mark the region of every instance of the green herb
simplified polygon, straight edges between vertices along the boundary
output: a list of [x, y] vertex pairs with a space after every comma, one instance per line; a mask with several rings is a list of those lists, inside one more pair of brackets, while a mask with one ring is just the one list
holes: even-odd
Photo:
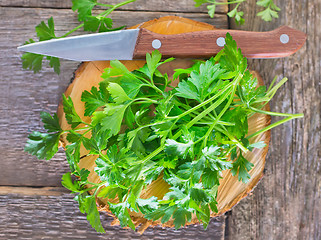
[[[287, 79], [283, 80], [274, 86], [274, 81], [267, 91], [264, 86], [258, 87], [258, 81], [247, 69], [247, 61], [231, 36], [227, 34], [225, 47], [217, 56], [206, 61], [199, 61], [189, 69], [177, 69], [174, 77], [180, 80], [177, 87], [171, 87], [171, 81], [166, 74], [161, 74], [157, 68], [162, 64], [174, 59], [161, 60], [161, 54], [156, 50], [151, 54], [146, 55], [147, 64], [141, 68], [131, 72], [117, 60], [111, 62], [112, 68], [105, 69], [99, 88], [94, 87], [89, 91], [83, 92], [81, 100], [85, 103], [85, 115], [91, 117], [91, 122], [84, 123], [76, 112], [71, 98], [62, 97], [66, 118], [72, 129], [64, 131], [60, 128], [56, 114], [52, 117], [47, 113], [42, 113], [41, 118], [48, 133], [31, 133], [25, 149], [40, 158], [50, 159], [57, 150], [58, 139], [63, 134], [67, 134], [68, 144], [66, 148], [66, 155], [71, 171], [63, 176], [62, 184], [78, 196], [74, 199], [78, 201], [81, 212], [86, 213], [90, 224], [98, 231], [103, 232], [95, 202], [96, 196], [111, 199], [118, 199], [119, 203], [109, 203], [109, 209], [119, 219], [121, 226], [135, 229], [129, 211], [140, 212], [148, 219], [160, 220], [163, 224], [173, 218], [175, 229], [184, 226], [195, 214], [205, 228], [209, 222], [211, 212], [217, 212], [216, 196], [222, 171], [229, 170], [242, 182], [247, 183], [250, 178], [249, 172], [254, 166], [243, 156], [246, 152], [267, 146], [264, 142], [249, 143], [251, 138], [289, 120], [302, 117], [304, 114], [287, 114], [264, 111], [262, 107], [269, 102], [277, 90]], [[248, 136], [248, 117], [255, 113], [261, 113], [285, 118], [259, 131]], [[100, 178], [101, 183], [92, 183], [87, 180], [89, 170], [79, 168], [81, 143], [88, 150], [88, 154], [97, 156], [95, 171]], [[153, 196], [148, 199], [139, 198], [144, 188], [160, 176], [170, 185], [170, 190], [161, 200]], [[90, 138], [85, 137], [88, 132], [92, 133]], [[77, 176], [76, 180], [72, 181], [71, 175]]]
[[[122, 6], [137, 1], [135, 0], [127, 0], [117, 4], [113, 5], [100, 3], [95, 0], [72, 0], [72, 10], [78, 13], [78, 19], [81, 24], [61, 36], [56, 36], [54, 26], [54, 21], [52, 17], [49, 18], [47, 24], [43, 21], [38, 25], [35, 28], [36, 33], [39, 41], [46, 41], [46, 40], [62, 38], [66, 37], [78, 30], [82, 28], [86, 31], [91, 32], [103, 32], [119, 30], [124, 28], [124, 26], [113, 28], [113, 20], [107, 16], [111, 13], [116, 9]], [[57, 74], [60, 74], [60, 62], [59, 58], [37, 54], [31, 53], [25, 53], [21, 56], [23, 68], [26, 69], [33, 70], [35, 74], [42, 69], [42, 64], [44, 59], [49, 60], [49, 66], [52, 67]], [[98, 6], [104, 9], [101, 13], [97, 15], [93, 15], [92, 12], [93, 8]], [[32, 39], [30, 39], [24, 43], [27, 44], [36, 42]]]
[[265, 21], [272, 21], [273, 18], [278, 18], [278, 11], [280, 11], [280, 8], [275, 5], [273, 0], [259, 0], [258, 2], [257, 0], [257, 5], [258, 5], [265, 8], [266, 9], [262, 11], [257, 14], [257, 16], [259, 16]]
[[[195, 4], [195, 7], [198, 7], [204, 4], [208, 5], [207, 6], [209, 16], [212, 18], [214, 17], [216, 6], [221, 5], [229, 5], [234, 4], [234, 7], [230, 9], [230, 10], [227, 14], [229, 17], [234, 18], [236, 23], [239, 24], [244, 24], [245, 21], [243, 17], [244, 13], [243, 11], [239, 11], [238, 9], [240, 5], [244, 2], [246, 2], [246, 0], [229, 0], [226, 2], [224, 2], [216, 0], [194, 0]], [[265, 9], [257, 14], [257, 16], [259, 16], [265, 21], [272, 21], [273, 18], [278, 18], [278, 11], [280, 11], [280, 7], [279, 9], [274, 2], [274, 0], [257, 0], [256, 4], [259, 6], [264, 7]]]

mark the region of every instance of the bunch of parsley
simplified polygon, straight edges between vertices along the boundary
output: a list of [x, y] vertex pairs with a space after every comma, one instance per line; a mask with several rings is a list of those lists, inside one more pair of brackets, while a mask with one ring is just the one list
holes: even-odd
[[[95, 0], [72, 0], [72, 10], [78, 13], [78, 20], [81, 24], [69, 31], [63, 35], [58, 37], [55, 33], [53, 17], [50, 17], [47, 24], [43, 21], [38, 25], [35, 28], [36, 33], [39, 41], [44, 41], [48, 40], [53, 39], [65, 38], [79, 29], [83, 28], [84, 31], [93, 32], [101, 32], [114, 31], [119, 30], [124, 28], [124, 26], [113, 28], [113, 20], [107, 16], [111, 13], [116, 9], [127, 4], [137, 1], [135, 0], [127, 0], [114, 5], [100, 3]], [[26, 69], [33, 70], [35, 74], [42, 69], [43, 60], [45, 59], [49, 61], [49, 66], [53, 68], [58, 75], [60, 72], [60, 62], [59, 58], [32, 53], [25, 53], [21, 56], [23, 68]], [[92, 11], [95, 6], [99, 6], [101, 8], [107, 8], [99, 14], [94, 16], [92, 13]], [[32, 39], [30, 39], [24, 43], [27, 44], [36, 42]]]
[[[264, 142], [249, 143], [251, 138], [289, 120], [304, 116], [300, 114], [285, 114], [266, 111], [262, 109], [270, 100], [286, 78], [274, 86], [275, 79], [269, 89], [258, 85], [257, 79], [253, 77], [247, 68], [247, 61], [231, 36], [227, 34], [225, 47], [218, 55], [206, 61], [198, 61], [190, 69], [178, 69], [172, 78], [179, 79], [178, 87], [172, 87], [167, 74], [161, 74], [157, 67], [174, 59], [161, 60], [161, 54], [156, 50], [151, 54], [146, 55], [147, 64], [141, 68], [131, 72], [119, 61], [111, 61], [111, 68], [107, 68], [102, 75], [103, 80], [98, 88], [94, 87], [89, 91], [83, 91], [81, 99], [85, 104], [85, 115], [91, 117], [91, 122], [84, 122], [76, 112], [71, 98], [63, 97], [63, 107], [67, 122], [71, 125], [71, 130], [61, 130], [57, 116], [42, 112], [41, 117], [47, 133], [34, 132], [29, 135], [25, 150], [41, 159], [50, 159], [57, 152], [59, 140], [62, 135], [67, 134], [66, 157], [72, 171], [63, 175], [61, 184], [77, 195], [80, 211], [87, 214], [88, 220], [97, 231], [104, 232], [96, 205], [96, 197], [111, 199], [119, 199], [118, 203], [108, 203], [110, 211], [119, 219], [121, 226], [135, 228], [130, 215], [130, 211], [142, 213], [146, 219], [160, 220], [162, 224], [172, 220], [176, 228], [186, 225], [194, 213], [205, 228], [209, 222], [211, 212], [217, 212], [216, 196], [222, 171], [231, 170], [232, 174], [245, 183], [250, 179], [249, 171], [254, 166], [242, 155], [248, 151], [266, 146]], [[284, 116], [285, 118], [248, 136], [248, 117], [255, 113], [260, 113], [277, 116]], [[100, 183], [89, 182], [87, 178], [90, 172], [79, 168], [81, 144], [88, 150], [88, 155], [97, 155], [95, 171], [101, 179]], [[140, 197], [141, 193], [149, 184], [161, 176], [170, 186], [169, 191], [160, 199], [154, 196], [144, 199]], [[71, 175], [77, 176], [76, 180], [72, 180]], [[89, 131], [92, 137], [86, 137]], [[94, 192], [91, 196], [88, 191]]]
[[[234, 4], [234, 8], [230, 10], [227, 15], [232, 18], [234, 18], [236, 23], [239, 24], [244, 24], [245, 21], [243, 17], [244, 13], [243, 11], [238, 11], [238, 9], [241, 3], [246, 2], [246, 0], [229, 0], [226, 2], [224, 2], [216, 0], [194, 0], [195, 4], [195, 7], [198, 7], [204, 4], [208, 5], [207, 6], [209, 16], [212, 18], [214, 17], [216, 6], [221, 5], [229, 5]], [[261, 17], [264, 21], [272, 21], [273, 18], [278, 18], [278, 11], [280, 11], [280, 9], [274, 2], [274, 0], [257, 0], [256, 4], [261, 7], [265, 7], [263, 8], [265, 9], [257, 13], [257, 16]]]

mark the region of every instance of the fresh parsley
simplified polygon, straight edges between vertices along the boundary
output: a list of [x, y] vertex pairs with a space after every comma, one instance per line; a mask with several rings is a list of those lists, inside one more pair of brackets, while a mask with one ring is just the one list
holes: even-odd
[[[72, 10], [78, 14], [78, 19], [81, 24], [76, 27], [63, 35], [58, 37], [55, 33], [55, 29], [53, 17], [50, 17], [46, 23], [43, 21], [38, 25], [35, 28], [36, 33], [39, 41], [44, 41], [52, 39], [63, 38], [68, 36], [78, 30], [82, 28], [86, 31], [91, 32], [103, 32], [119, 30], [124, 28], [124, 26], [113, 28], [113, 20], [108, 17], [114, 10], [122, 6], [137, 1], [135, 0], [127, 0], [114, 5], [100, 3], [95, 0], [72, 0]], [[60, 74], [60, 62], [59, 58], [37, 54], [31, 53], [24, 53], [21, 58], [23, 68], [31, 70], [35, 73], [39, 72], [42, 68], [43, 64], [43, 60], [49, 60], [49, 66], [52, 67], [57, 74]], [[99, 6], [104, 9], [101, 13], [97, 15], [92, 14], [93, 7]], [[24, 44], [28, 44], [36, 42], [35, 40], [31, 39]]]
[[[245, 21], [243, 17], [244, 13], [243, 11], [238, 11], [239, 7], [242, 3], [248, 1], [246, 0], [229, 0], [226, 2], [224, 2], [216, 0], [194, 0], [195, 4], [195, 7], [198, 7], [204, 4], [206, 4], [208, 11], [209, 16], [212, 18], [214, 17], [216, 6], [221, 5], [230, 5], [234, 4], [233, 6], [227, 14], [229, 17], [234, 18], [236, 23], [239, 24], [244, 24]], [[273, 18], [278, 18], [278, 13], [280, 9], [274, 2], [274, 0], [257, 0], [256, 4], [259, 6], [266, 8], [258, 13], [257, 12], [257, 16], [261, 17], [264, 21], [272, 21]]]
[[[141, 212], [147, 220], [160, 220], [162, 224], [172, 220], [176, 228], [183, 226], [195, 215], [206, 229], [212, 212], [217, 212], [217, 191], [223, 171], [228, 170], [240, 181], [247, 183], [250, 179], [249, 171], [253, 168], [253, 164], [244, 157], [244, 153], [267, 146], [264, 142], [249, 143], [251, 138], [285, 122], [303, 116], [302, 114], [291, 114], [277, 113], [263, 110], [263, 106], [269, 102], [277, 90], [287, 79], [274, 85], [275, 80], [268, 89], [258, 86], [258, 81], [247, 68], [247, 61], [231, 36], [227, 34], [225, 47], [217, 56], [206, 61], [198, 61], [190, 69], [177, 69], [173, 79], [179, 79], [178, 87], [171, 87], [171, 81], [166, 74], [161, 74], [158, 69], [160, 65], [174, 59], [161, 60], [161, 54], [156, 50], [151, 54], [146, 55], [146, 65], [131, 72], [120, 62], [116, 60], [111, 62], [111, 68], [107, 68], [102, 75], [103, 80], [99, 86], [83, 92], [81, 99], [85, 104], [85, 115], [91, 117], [91, 122], [83, 122], [75, 110], [72, 99], [63, 96], [63, 107], [67, 121], [71, 126], [71, 130], [61, 130], [57, 116], [46, 113], [40, 113], [47, 133], [30, 133], [25, 150], [41, 159], [49, 159], [57, 152], [59, 138], [63, 135], [67, 135], [66, 157], [72, 173], [66, 173], [62, 179], [62, 184], [75, 194], [81, 212], [86, 213], [89, 222], [98, 232], [103, 232], [96, 204], [95, 198], [118, 199], [118, 202], [108, 203], [110, 211], [118, 218], [122, 227], [135, 228], [130, 212]], [[255, 113], [286, 117], [248, 136], [248, 117]], [[79, 168], [81, 144], [85, 146], [89, 155], [97, 155], [95, 171], [100, 178], [100, 183], [93, 183], [88, 181], [89, 170]], [[169, 191], [161, 199], [154, 196], [142, 200], [141, 193], [151, 182], [161, 176], [170, 186]], [[83, 1], [89, 4], [93, 1]]]

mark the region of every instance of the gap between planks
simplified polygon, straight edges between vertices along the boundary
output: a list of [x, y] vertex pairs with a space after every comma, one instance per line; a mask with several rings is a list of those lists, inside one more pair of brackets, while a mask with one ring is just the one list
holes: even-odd
[[14, 194], [26, 196], [60, 196], [67, 193], [71, 193], [68, 190], [62, 187], [25, 187], [5, 186], [0, 186], [0, 195], [7, 195]]

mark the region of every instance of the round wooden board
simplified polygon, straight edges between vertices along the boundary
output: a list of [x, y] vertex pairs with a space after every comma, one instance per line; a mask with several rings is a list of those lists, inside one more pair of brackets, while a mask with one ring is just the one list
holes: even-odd
[[[212, 213], [211, 216], [217, 216], [222, 214], [229, 210], [250, 192], [257, 184], [262, 177], [265, 163], [265, 157], [267, 153], [270, 137], [269, 131], [251, 139], [251, 142], [263, 141], [268, 145], [262, 149], [256, 149], [243, 155], [255, 166], [250, 172], [251, 178], [247, 184], [238, 181], [237, 177], [233, 177], [230, 171], [224, 171], [218, 191], [217, 201], [218, 213]], [[75, 73], [75, 78], [66, 91], [64, 95], [70, 96], [73, 100], [76, 111], [82, 118], [85, 122], [90, 122], [90, 117], [84, 117], [84, 103], [80, 101], [82, 92], [86, 90], [89, 92], [93, 85], [97, 87], [100, 81], [102, 80], [100, 76], [105, 68], [110, 67], [109, 61], [96, 61], [82, 63]], [[133, 27], [131, 28], [142, 27], [161, 34], [175, 34], [187, 32], [215, 29], [212, 25], [174, 16], [169, 16], [152, 20]], [[160, 177], [143, 190], [141, 198], [148, 198], [152, 196], [162, 198], [169, 188], [169, 185]], [[261, 129], [270, 124], [270, 116], [260, 114], [256, 114], [248, 119], [249, 131], [249, 135]], [[94, 171], [96, 155], [82, 158], [79, 164], [81, 168], [86, 168], [91, 172], [89, 176], [89, 181], [97, 183], [101, 181], [98, 176]], [[175, 61], [163, 65], [160, 71], [165, 72], [170, 76], [174, 73], [174, 69], [188, 67], [193, 63], [189, 60], [176, 59]], [[131, 213], [134, 222], [136, 226], [140, 225], [140, 232], [144, 231], [148, 226], [160, 224], [160, 220], [154, 222], [144, 219], [140, 213]], [[133, 61], [121, 61], [130, 71], [142, 67], [146, 62], [142, 60], [137, 60]], [[62, 129], [71, 129], [67, 123], [63, 111], [61, 103], [58, 108], [58, 115]], [[97, 199], [100, 211], [109, 211], [108, 206], [105, 199]], [[87, 152], [86, 148], [81, 148], [81, 156], [85, 156]], [[264, 84], [257, 72], [253, 72], [259, 80], [260, 84]], [[62, 145], [65, 146], [67, 142], [64, 136], [61, 140]], [[189, 224], [198, 222], [196, 216], [193, 216], [192, 222]], [[164, 226], [172, 227], [173, 223], [168, 221]], [[113, 222], [117, 225], [117, 219]]]

